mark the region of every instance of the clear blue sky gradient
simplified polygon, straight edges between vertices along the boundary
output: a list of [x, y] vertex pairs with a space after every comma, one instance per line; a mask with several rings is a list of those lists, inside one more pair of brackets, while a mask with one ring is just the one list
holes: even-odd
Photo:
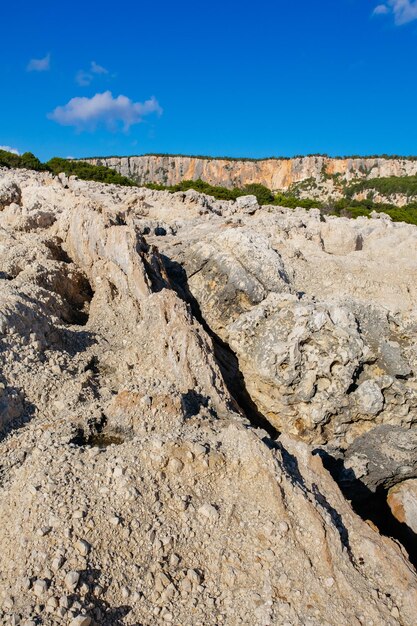
[[[1, 4], [2, 35], [0, 39], [0, 144], [34, 152], [43, 160], [52, 156], [125, 155], [158, 152], [259, 157], [325, 152], [332, 155], [388, 153], [393, 154], [417, 154], [417, 20], [401, 26], [395, 25], [392, 14], [372, 16], [377, 0], [260, 0], [250, 3], [227, 0], [160, 2], [75, 0], [70, 3], [14, 1]], [[48, 119], [47, 114], [77, 96], [91, 97], [106, 90], [142, 102], [154, 95], [163, 109], [162, 116], [151, 115], [129, 129], [110, 130], [104, 126], [81, 132]], [[74, 77], [79, 70], [87, 70], [92, 60], [109, 69], [109, 75], [96, 75], [89, 86], [79, 86]], [[51, 53], [50, 71], [27, 72], [29, 59], [43, 57]]]

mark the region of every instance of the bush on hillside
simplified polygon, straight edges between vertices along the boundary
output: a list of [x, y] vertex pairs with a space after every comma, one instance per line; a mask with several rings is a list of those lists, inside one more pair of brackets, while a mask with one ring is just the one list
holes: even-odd
[[39, 159], [30, 152], [26, 152], [21, 155], [17, 155], [0, 149], [0, 166], [11, 168], [22, 168], [35, 170], [40, 171], [47, 169], [45, 165], [41, 163]]
[[98, 182], [108, 183], [129, 186], [137, 186], [132, 180], [119, 174], [113, 169], [102, 166], [96, 166], [80, 161], [73, 161], [61, 158], [55, 157], [46, 163], [47, 168], [56, 175], [62, 172], [69, 176], [74, 175], [83, 180], [90, 180]]
[[374, 178], [361, 181], [350, 186], [348, 190], [350, 195], [366, 190], [375, 190], [382, 194], [387, 196], [398, 193], [410, 196], [417, 196], [417, 176], [405, 176], [403, 177], [392, 177]]

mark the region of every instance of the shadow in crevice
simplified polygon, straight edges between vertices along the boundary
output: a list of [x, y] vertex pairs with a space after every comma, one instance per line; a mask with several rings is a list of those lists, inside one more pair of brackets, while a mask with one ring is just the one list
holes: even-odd
[[243, 414], [255, 428], [260, 428], [266, 431], [272, 439], [276, 439], [279, 433], [258, 409], [247, 390], [242, 372], [239, 367], [238, 358], [229, 345], [222, 340], [211, 328], [203, 317], [199, 304], [189, 289], [187, 274], [181, 264], [171, 259], [165, 255], [161, 254], [161, 259], [166, 270], [170, 285], [176, 292], [181, 299], [188, 303], [194, 316], [200, 323], [213, 342], [213, 349], [215, 358], [229, 392], [236, 404], [233, 408]]
[[81, 352], [83, 352], [97, 343], [97, 339], [94, 332], [79, 330], [74, 330], [67, 328], [58, 328], [59, 339], [50, 345], [49, 348], [52, 349], [61, 350], [65, 352], [70, 356], [74, 356]]
[[182, 394], [181, 399], [181, 403], [185, 418], [190, 418], [199, 414], [201, 407], [208, 408], [209, 406], [209, 397], [196, 392], [196, 391], [191, 389], [186, 393]]
[[353, 509], [363, 520], [372, 522], [381, 534], [396, 540], [403, 545], [408, 554], [411, 563], [417, 570], [417, 536], [406, 524], [399, 521], [395, 518], [388, 504], [387, 499], [388, 490], [381, 485], [374, 491], [356, 477], [352, 469], [345, 467], [343, 459], [336, 458], [323, 449], [318, 449], [312, 452], [320, 456], [324, 466], [329, 472], [337, 483], [343, 494], [350, 503]]
[[107, 417], [102, 413], [100, 420], [92, 420], [84, 426], [81, 424], [75, 427], [74, 434], [69, 443], [82, 448], [97, 447], [95, 448], [104, 449], [110, 446], [116, 446], [121, 445], [130, 438], [127, 434], [118, 429], [112, 428], [108, 425]]
[[[31, 402], [26, 398], [23, 390], [14, 386], [8, 385], [4, 380], [2, 381], [5, 386], [0, 402], [0, 442], [14, 430], [18, 430], [24, 426], [33, 418], [36, 413], [36, 405]], [[13, 410], [12, 401], [15, 405], [16, 416], [12, 414], [11, 419], [7, 419], [7, 411]]]
[[73, 262], [68, 254], [62, 246], [63, 241], [60, 237], [54, 237], [45, 241], [44, 240], [44, 245], [49, 249], [51, 254], [51, 258], [56, 261], [62, 262], [68, 264]]
[[65, 267], [61, 269], [60, 276], [49, 284], [48, 274], [43, 280], [42, 274], [39, 275], [37, 283], [42, 287], [46, 289], [57, 293], [64, 301], [67, 306], [62, 309], [61, 316], [66, 323], [83, 326], [87, 324], [89, 317], [89, 306], [93, 297], [94, 293], [90, 282], [85, 274], [72, 259], [64, 248], [62, 239], [58, 237], [54, 237], [44, 242], [44, 244], [48, 249], [53, 260], [66, 265], [73, 265], [78, 270], [75, 272]]

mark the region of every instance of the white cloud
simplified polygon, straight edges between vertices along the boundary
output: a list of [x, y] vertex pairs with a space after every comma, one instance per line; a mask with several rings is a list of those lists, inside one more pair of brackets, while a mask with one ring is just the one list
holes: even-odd
[[27, 71], [35, 71], [39, 72], [43, 71], [47, 71], [50, 69], [50, 65], [51, 55], [48, 53], [44, 58], [38, 59], [31, 59], [28, 64], [27, 67]]
[[386, 5], [382, 4], [377, 6], [376, 6], [373, 12], [374, 15], [383, 15], [389, 13], [389, 9]]
[[3, 150], [12, 153], [16, 155], [20, 155], [20, 152], [16, 149], [9, 146], [1, 146], [0, 144], [0, 150]]
[[408, 23], [417, 19], [417, 0], [388, 0], [385, 4], [378, 5], [374, 10], [374, 14], [378, 15], [392, 13], [394, 17], [395, 25], [402, 25]]
[[93, 76], [87, 72], [83, 70], [79, 70], [76, 75], [75, 79], [77, 83], [81, 86], [86, 86], [90, 85], [93, 79]]
[[95, 74], [108, 74], [108, 70], [102, 66], [98, 64], [94, 61], [92, 61], [91, 64], [90, 71]]
[[98, 125], [103, 124], [110, 130], [116, 130], [122, 124], [124, 130], [128, 130], [133, 125], [143, 121], [143, 117], [152, 113], [162, 114], [162, 109], [157, 100], [153, 97], [143, 103], [135, 102], [122, 94], [114, 98], [110, 91], [95, 94], [92, 98], [84, 97], [74, 97], [67, 104], [58, 107], [48, 115], [48, 118], [64, 126], [73, 126], [79, 130], [94, 130]]
[[88, 71], [82, 70], [78, 71], [75, 77], [76, 82], [81, 86], [89, 86], [94, 79], [95, 75], [105, 75], [109, 73], [107, 69], [93, 61], [92, 61], [90, 65], [90, 69]]

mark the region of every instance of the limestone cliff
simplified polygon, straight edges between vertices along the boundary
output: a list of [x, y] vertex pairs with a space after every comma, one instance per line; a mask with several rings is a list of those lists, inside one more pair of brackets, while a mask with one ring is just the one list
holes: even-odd
[[[194, 180], [201, 179], [211, 184], [229, 187], [241, 187], [250, 183], [260, 183], [272, 190], [287, 190], [293, 185], [306, 181], [313, 182], [315, 187], [319, 184], [322, 190], [321, 195], [325, 192], [331, 193], [337, 185], [337, 181], [346, 181], [393, 176], [409, 176], [417, 174], [417, 160], [402, 158], [397, 159], [385, 158], [333, 158], [322, 156], [311, 156], [289, 159], [241, 160], [179, 156], [145, 155], [141, 156], [96, 158], [85, 160], [96, 165], [105, 165], [132, 179], [141, 184], [150, 183], [173, 185], [183, 180]], [[333, 177], [333, 185], [326, 184]]]

